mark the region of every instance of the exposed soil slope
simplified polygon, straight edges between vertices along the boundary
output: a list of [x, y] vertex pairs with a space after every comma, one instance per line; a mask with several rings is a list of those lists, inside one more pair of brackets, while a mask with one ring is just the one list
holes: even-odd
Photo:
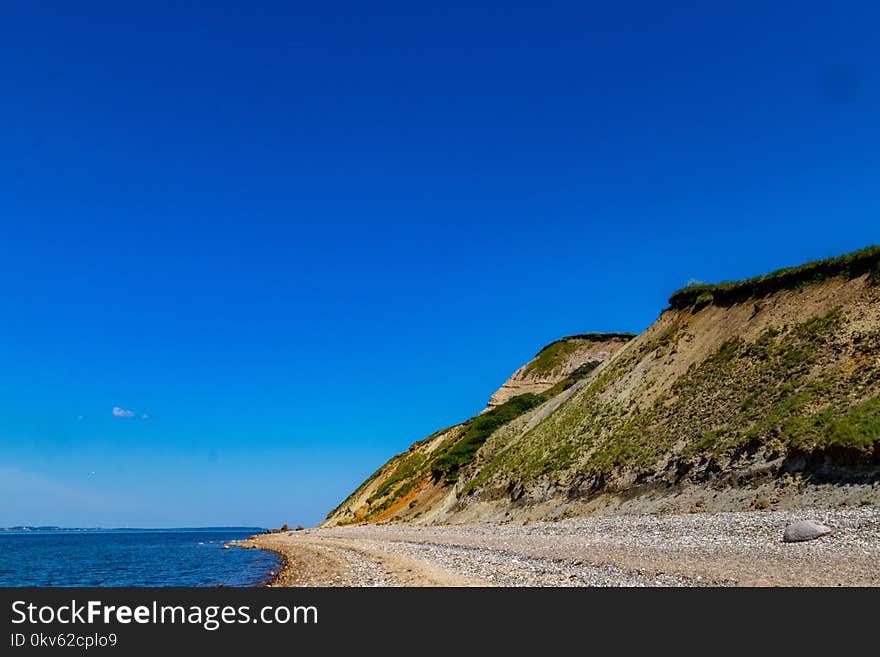
[[541, 393], [568, 377], [580, 367], [593, 363], [597, 364], [611, 356], [635, 336], [627, 333], [613, 334], [586, 334], [571, 336], [558, 340], [545, 346], [534, 358], [514, 372], [510, 377], [489, 399], [488, 409], [500, 405], [519, 395], [527, 393]]
[[407, 452], [394, 456], [328, 516], [326, 524], [347, 524], [353, 522], [373, 522], [402, 517], [420, 517], [424, 520], [443, 505], [451, 489], [447, 486], [473, 460], [483, 443], [500, 427], [548, 401], [561, 400], [564, 393], [584, 379], [605, 359], [615, 353], [635, 336], [626, 333], [603, 334], [593, 333], [567, 337], [547, 345], [532, 359], [515, 372], [490, 399], [488, 406], [481, 414], [462, 423], [439, 431], [411, 445]]
[[[326, 519], [328, 525], [367, 521], [451, 522], [560, 517], [596, 512], [722, 510], [873, 504], [880, 503], [880, 248], [876, 247], [843, 257], [796, 267], [746, 281], [688, 288], [672, 295], [670, 305], [646, 331], [598, 359], [600, 347], [572, 342], [552, 343], [513, 376], [482, 415], [427, 438], [391, 460]], [[544, 390], [527, 388], [548, 375]]]

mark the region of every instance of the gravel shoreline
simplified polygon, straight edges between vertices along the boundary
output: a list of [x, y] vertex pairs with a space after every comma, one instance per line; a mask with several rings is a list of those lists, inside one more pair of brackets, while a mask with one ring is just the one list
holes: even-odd
[[[769, 585], [795, 586], [880, 585], [880, 509], [871, 506], [853, 509], [762, 511], [673, 515], [626, 515], [581, 517], [552, 522], [418, 526], [412, 525], [362, 525], [263, 535], [240, 545], [276, 551], [287, 564], [272, 586], [706, 586]], [[791, 544], [781, 542], [786, 525], [806, 518], [834, 527], [834, 533], [814, 541]]]

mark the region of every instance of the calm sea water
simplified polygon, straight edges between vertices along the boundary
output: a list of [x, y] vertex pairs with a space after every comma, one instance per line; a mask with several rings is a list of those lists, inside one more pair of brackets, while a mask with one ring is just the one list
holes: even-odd
[[184, 586], [209, 587], [221, 584], [228, 586], [255, 586], [269, 581], [268, 571], [279, 571], [280, 559], [271, 552], [233, 548], [222, 550], [222, 544], [230, 540], [241, 539], [261, 531], [254, 528], [219, 528], [213, 529], [61, 531], [0, 532], [0, 586]]

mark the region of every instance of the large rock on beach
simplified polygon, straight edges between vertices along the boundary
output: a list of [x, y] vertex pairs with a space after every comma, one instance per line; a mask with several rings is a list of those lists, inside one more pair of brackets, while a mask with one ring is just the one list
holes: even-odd
[[798, 521], [787, 526], [784, 531], [783, 538], [783, 542], [799, 542], [813, 540], [832, 533], [833, 529], [820, 523], [812, 521]]

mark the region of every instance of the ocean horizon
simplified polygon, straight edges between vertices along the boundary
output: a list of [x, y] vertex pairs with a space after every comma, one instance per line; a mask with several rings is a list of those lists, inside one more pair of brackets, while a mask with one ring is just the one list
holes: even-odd
[[255, 550], [222, 549], [229, 541], [240, 540], [265, 530], [255, 527], [154, 528], [77, 528], [20, 526], [0, 529], [0, 586], [18, 587], [35, 586], [63, 587], [84, 586], [107, 587], [166, 587], [261, 586], [271, 579], [270, 572], [277, 572], [281, 566], [280, 558], [271, 552]]

